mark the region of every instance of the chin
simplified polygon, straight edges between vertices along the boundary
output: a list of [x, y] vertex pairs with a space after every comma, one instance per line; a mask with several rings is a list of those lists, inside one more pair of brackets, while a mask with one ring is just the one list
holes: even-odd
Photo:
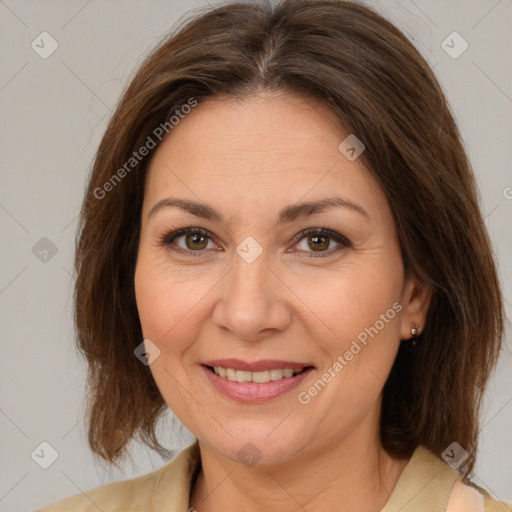
[[202, 435], [199, 431], [196, 436], [200, 443], [217, 452], [226, 458], [249, 467], [269, 467], [284, 464], [301, 455], [311, 443], [314, 438], [309, 438], [312, 434], [305, 426], [295, 425], [295, 429], [276, 427], [269, 428], [267, 421], [262, 425], [248, 425], [248, 421], [235, 424], [229, 424], [226, 429], [231, 435], [224, 431], [219, 435], [212, 436], [212, 431], [207, 432]]

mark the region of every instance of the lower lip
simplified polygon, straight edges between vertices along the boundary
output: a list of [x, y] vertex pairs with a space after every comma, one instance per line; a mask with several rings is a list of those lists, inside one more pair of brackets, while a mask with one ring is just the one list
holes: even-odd
[[290, 391], [299, 385], [315, 368], [308, 368], [296, 376], [283, 378], [276, 381], [271, 381], [267, 383], [240, 382], [234, 382], [217, 375], [202, 364], [202, 368], [210, 381], [217, 390], [226, 396], [237, 401], [245, 403], [262, 403], [273, 399]]

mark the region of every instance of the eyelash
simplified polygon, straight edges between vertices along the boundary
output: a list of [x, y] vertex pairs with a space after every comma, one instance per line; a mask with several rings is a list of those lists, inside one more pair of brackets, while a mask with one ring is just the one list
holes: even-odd
[[[213, 241], [210, 232], [204, 229], [195, 227], [187, 227], [183, 228], [178, 228], [170, 232], [166, 231], [159, 235], [159, 245], [174, 251], [184, 253], [193, 257], [203, 257], [207, 249], [195, 250], [187, 250], [180, 248], [172, 248], [172, 242], [180, 236], [191, 234], [197, 234], [208, 238]], [[338, 252], [343, 249], [352, 247], [351, 242], [345, 237], [334, 231], [324, 228], [310, 228], [300, 232], [293, 237], [293, 241], [299, 243], [304, 237], [319, 236], [324, 236], [337, 242], [339, 246], [333, 249], [326, 251], [321, 251], [317, 253], [311, 253], [309, 257], [317, 258], [318, 257], [326, 257]]]

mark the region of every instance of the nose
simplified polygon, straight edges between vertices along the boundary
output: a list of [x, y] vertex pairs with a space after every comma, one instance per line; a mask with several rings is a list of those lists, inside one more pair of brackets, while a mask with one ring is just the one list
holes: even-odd
[[230, 333], [238, 339], [252, 342], [261, 340], [284, 331], [289, 326], [292, 317], [291, 306], [286, 296], [291, 293], [279, 278], [277, 271], [270, 268], [268, 260], [263, 252], [256, 260], [250, 263], [235, 254], [233, 267], [222, 281], [222, 285], [219, 289], [219, 297], [213, 312], [213, 323], [219, 328]]

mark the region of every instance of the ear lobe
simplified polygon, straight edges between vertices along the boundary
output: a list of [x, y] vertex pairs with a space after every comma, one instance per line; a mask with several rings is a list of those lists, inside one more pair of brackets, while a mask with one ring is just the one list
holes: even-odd
[[402, 303], [403, 307], [403, 312], [401, 320], [401, 331], [400, 335], [401, 339], [406, 340], [415, 336], [411, 333], [411, 329], [418, 328], [419, 333], [424, 330], [426, 319], [432, 296], [432, 290], [429, 286], [422, 282], [416, 277], [411, 276], [406, 282], [404, 289], [403, 299]]

